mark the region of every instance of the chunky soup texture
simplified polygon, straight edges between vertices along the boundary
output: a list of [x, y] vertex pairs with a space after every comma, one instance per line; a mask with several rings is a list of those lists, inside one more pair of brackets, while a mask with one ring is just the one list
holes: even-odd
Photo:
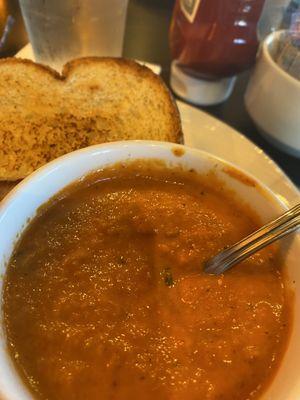
[[87, 399], [228, 400], [257, 399], [273, 377], [287, 342], [290, 309], [280, 268], [273, 247], [263, 250], [222, 276], [211, 276], [202, 272], [203, 262], [228, 245], [254, 230], [259, 222], [253, 213], [239, 202], [213, 175], [198, 177], [194, 171], [169, 170], [161, 164], [137, 162], [117, 166], [96, 173], [70, 187], [41, 209], [20, 240], [10, 262], [5, 280], [4, 311], [9, 350], [23, 379], [37, 398], [59, 400]]

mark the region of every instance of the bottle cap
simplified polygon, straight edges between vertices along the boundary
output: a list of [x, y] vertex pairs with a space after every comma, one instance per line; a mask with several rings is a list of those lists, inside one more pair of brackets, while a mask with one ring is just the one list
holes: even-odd
[[202, 105], [204, 106], [213, 105], [224, 102], [231, 94], [235, 83], [236, 77], [232, 77], [215, 80], [206, 80], [193, 77], [187, 74], [177, 65], [176, 61], [173, 61], [171, 65], [171, 76], [170, 83], [171, 87], [176, 94], [183, 99], [197, 105]]

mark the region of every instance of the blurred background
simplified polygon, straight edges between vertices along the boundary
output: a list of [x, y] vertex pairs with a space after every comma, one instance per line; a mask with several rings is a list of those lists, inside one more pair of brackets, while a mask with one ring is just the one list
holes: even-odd
[[[160, 63], [166, 66], [170, 64], [170, 56], [168, 51], [166, 52], [154, 54], [153, 47], [168, 49], [168, 31], [175, 0], [129, 0], [124, 47], [124, 57], [137, 58], [151, 62]], [[9, 16], [12, 17], [8, 30], [4, 45], [0, 49], [0, 57], [5, 57], [12, 56], [26, 44], [28, 40], [21, 14], [18, 0], [0, 0], [0, 36], [3, 35], [5, 25]]]

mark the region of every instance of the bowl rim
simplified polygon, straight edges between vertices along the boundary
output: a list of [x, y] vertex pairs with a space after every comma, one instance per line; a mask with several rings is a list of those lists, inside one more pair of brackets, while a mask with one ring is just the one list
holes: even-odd
[[285, 35], [288, 31], [286, 30], [281, 30], [270, 33], [266, 38], [265, 38], [262, 44], [262, 53], [266, 59], [266, 60], [271, 66], [275, 71], [283, 77], [283, 79], [287, 79], [291, 84], [299, 88], [300, 90], [300, 80], [299, 80], [291, 75], [277, 64], [270, 52], [270, 47], [272, 43], [278, 43], [281, 37]]
[[[161, 147], [172, 150], [172, 148], [180, 148], [189, 153], [193, 154], [209, 159], [215, 160], [221, 164], [235, 169], [247, 177], [248, 177], [270, 197], [284, 210], [288, 210], [288, 205], [283, 200], [277, 196], [275, 192], [252, 174], [246, 171], [241, 167], [220, 157], [206, 151], [185, 145], [170, 142], [149, 140], [123, 140], [125, 141], [120, 141], [98, 144], [79, 149], [63, 155], [45, 164], [37, 169], [18, 183], [0, 202], [0, 224], [1, 222], [1, 217], [6, 208], [13, 202], [15, 198], [21, 196], [26, 188], [53, 171], [56, 167], [82, 154], [91, 154], [99, 150], [99, 152], [106, 151], [111, 151], [115, 148], [131, 149], [129, 148], [134, 145], [142, 146]], [[77, 178], [79, 178], [88, 174], [84, 174]], [[93, 172], [93, 168], [89, 172]], [[65, 185], [68, 186], [69, 182]]]

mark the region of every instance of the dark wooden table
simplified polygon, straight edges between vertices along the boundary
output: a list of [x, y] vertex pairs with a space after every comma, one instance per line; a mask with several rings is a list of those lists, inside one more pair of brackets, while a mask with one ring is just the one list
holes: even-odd
[[[135, 58], [159, 64], [162, 66], [162, 77], [168, 84], [170, 69], [170, 55], [168, 45], [168, 31], [174, 0], [130, 0], [129, 3], [124, 52], [125, 57]], [[259, 146], [272, 158], [276, 161], [290, 178], [300, 187], [300, 160], [284, 153], [277, 149], [266, 141], [259, 133], [248, 115], [244, 105], [244, 94], [250, 72], [246, 72], [238, 78], [234, 91], [230, 98], [222, 105], [200, 108], [230, 125], [242, 133]], [[14, 17], [16, 22], [8, 38], [8, 41], [0, 56], [5, 56], [12, 55], [25, 44], [27, 40], [17, 4], [17, 0], [9, 0], [9, 5], [8, 10]], [[0, 0], [0, 24], [1, 22], [1, 3], [6, 1]], [[0, 25], [0, 36], [2, 31]]]

